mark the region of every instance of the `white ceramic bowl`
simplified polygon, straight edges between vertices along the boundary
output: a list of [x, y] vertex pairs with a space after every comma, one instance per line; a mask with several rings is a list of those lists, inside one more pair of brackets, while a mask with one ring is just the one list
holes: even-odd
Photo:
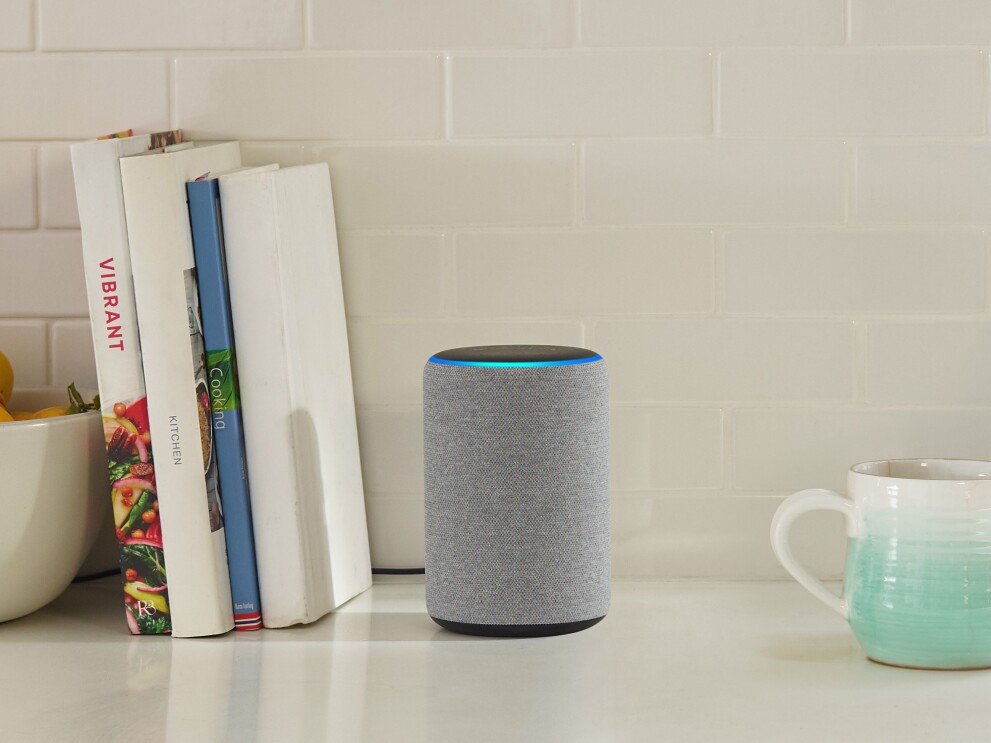
[[[0, 423], [0, 623], [23, 616], [46, 605], [65, 590], [87, 557], [101, 522], [110, 519], [104, 436], [100, 412], [93, 411], [64, 417]], [[65, 391], [27, 391], [13, 394], [10, 409], [36, 409], [67, 402]]]

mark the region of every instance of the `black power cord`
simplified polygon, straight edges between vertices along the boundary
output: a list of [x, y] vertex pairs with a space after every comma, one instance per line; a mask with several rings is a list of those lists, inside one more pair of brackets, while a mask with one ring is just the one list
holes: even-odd
[[120, 569], [118, 568], [77, 577], [73, 579], [72, 583], [82, 583], [109, 577], [111, 576], [120, 574]]
[[372, 568], [371, 572], [375, 575], [410, 575], [425, 574], [425, 568]]

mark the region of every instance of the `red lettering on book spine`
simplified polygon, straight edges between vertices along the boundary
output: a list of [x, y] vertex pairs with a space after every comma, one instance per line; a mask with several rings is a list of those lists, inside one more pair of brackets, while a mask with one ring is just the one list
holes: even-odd
[[[117, 293], [116, 275], [113, 263], [114, 259], [110, 257], [99, 264], [104, 273], [100, 274], [103, 296], [103, 303], [105, 310], [105, 322], [107, 334], [108, 348], [124, 351], [124, 339], [121, 326], [113, 324], [122, 318], [119, 313], [105, 309], [119, 306], [119, 297]], [[118, 339], [116, 343], [110, 343], [113, 339]]]

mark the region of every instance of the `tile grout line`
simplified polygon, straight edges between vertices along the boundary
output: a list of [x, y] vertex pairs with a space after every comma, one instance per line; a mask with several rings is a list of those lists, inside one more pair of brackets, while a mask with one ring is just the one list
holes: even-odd
[[442, 135], [442, 139], [448, 142], [452, 140], [453, 132], [453, 61], [451, 53], [444, 53], [442, 57], [442, 84], [443, 88], [441, 97]]
[[868, 372], [870, 336], [870, 320], [858, 319], [854, 321], [852, 344], [852, 361], [851, 390], [853, 403], [866, 407], [869, 403], [868, 398]]
[[735, 447], [734, 436], [736, 421], [735, 408], [731, 405], [720, 407], [721, 437], [721, 458], [722, 470], [720, 474], [721, 489], [730, 492], [735, 492], [736, 475], [735, 470]]
[[721, 72], [722, 52], [718, 50], [710, 52], [711, 58], [710, 62], [711, 108], [711, 118], [712, 136], [716, 137], [720, 137], [722, 133], [721, 110], [721, 82], [722, 76]]
[[176, 55], [168, 55], [166, 58], [167, 74], [167, 79], [169, 122], [169, 130], [179, 129], [177, 104], [178, 94], [177, 87], [178, 83], [176, 71], [177, 59]]
[[458, 296], [456, 254], [456, 233], [452, 229], [442, 233], [444, 249], [443, 256], [443, 262], [444, 282], [446, 286], [445, 299], [443, 309], [445, 322], [458, 321]]
[[301, 10], [302, 17], [301, 18], [302, 44], [299, 51], [303, 52], [303, 56], [312, 49], [311, 36], [311, 25], [310, 20], [312, 9], [313, 0], [303, 0]]
[[42, 208], [43, 190], [42, 179], [41, 152], [42, 144], [38, 144], [32, 147], [33, 155], [33, 162], [32, 162], [34, 181], [34, 198], [35, 202], [34, 206], [33, 225], [29, 230], [37, 232], [44, 228], [42, 221]]
[[571, 24], [572, 40], [572, 48], [577, 49], [585, 47], [583, 38], [584, 34], [582, 19], [582, 0], [574, 0], [571, 7], [573, 15]]
[[726, 259], [725, 250], [726, 232], [722, 230], [714, 230], [712, 235], [713, 257], [713, 303], [712, 312], [714, 317], [726, 317]]
[[987, 137], [989, 133], [989, 119], [991, 119], [991, 54], [981, 49], [981, 71], [982, 95], [984, 110], [983, 124], [984, 136]]
[[41, 5], [40, 0], [33, 0], [33, 14], [32, 21], [33, 25], [32, 34], [33, 47], [31, 51], [37, 53], [41, 53]]
[[843, 226], [850, 228], [859, 228], [858, 222], [859, 176], [859, 148], [857, 143], [846, 142], [845, 165], [845, 178], [844, 211]]
[[576, 148], [575, 159], [576, 163], [575, 182], [575, 223], [572, 229], [581, 229], [587, 226], [586, 156], [586, 143], [578, 140], [575, 144]]
[[985, 320], [991, 316], [991, 237], [986, 231], [982, 236], [985, 281], [984, 300], [984, 310], [982, 314]]
[[54, 334], [52, 326], [53, 319], [46, 318], [44, 323], [45, 333], [46, 363], [46, 367], [45, 382], [47, 387], [52, 387], [54, 383], [54, 365], [55, 361]]

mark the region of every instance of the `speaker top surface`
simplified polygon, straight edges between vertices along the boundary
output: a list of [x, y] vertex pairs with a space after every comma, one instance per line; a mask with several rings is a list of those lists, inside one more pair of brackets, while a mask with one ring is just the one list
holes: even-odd
[[544, 345], [490, 345], [455, 348], [442, 351], [430, 357], [429, 362], [441, 364], [468, 366], [509, 367], [552, 366], [584, 363], [601, 360], [601, 356], [592, 350], [576, 347]]

